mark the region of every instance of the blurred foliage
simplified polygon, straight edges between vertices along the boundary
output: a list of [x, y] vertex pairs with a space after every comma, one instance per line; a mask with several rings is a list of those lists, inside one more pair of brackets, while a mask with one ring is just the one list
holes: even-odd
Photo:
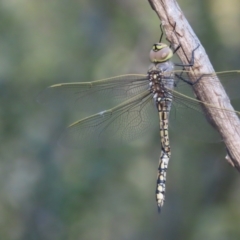
[[[223, 144], [198, 143], [188, 139], [184, 141], [181, 136], [172, 135], [172, 157], [168, 173], [166, 202], [161, 214], [158, 216], [154, 195], [160, 142], [158, 134], [158, 129], [143, 138], [116, 148], [87, 150], [83, 149], [66, 149], [56, 144], [58, 137], [65, 127], [73, 121], [88, 114], [87, 110], [79, 113], [76, 108], [57, 106], [54, 110], [37, 104], [35, 100], [38, 94], [46, 87], [54, 83], [92, 80], [127, 73], [146, 73], [148, 66], [148, 52], [154, 42], [159, 39], [159, 20], [146, 1], [132, 0], [69, 1], [65, 0], [26, 0], [18, 1], [0, 0], [0, 9], [0, 155], [0, 239], [8, 240], [101, 239], [195, 239], [219, 240], [224, 239], [239, 239], [240, 211], [239, 207], [240, 195], [239, 187], [240, 181], [237, 171], [227, 165], [224, 159], [225, 151]], [[199, 1], [181, 0], [179, 4], [199, 37], [217, 70], [238, 69], [240, 61], [239, 47], [240, 34], [239, 30], [240, 6], [239, 0], [203, 0]]]

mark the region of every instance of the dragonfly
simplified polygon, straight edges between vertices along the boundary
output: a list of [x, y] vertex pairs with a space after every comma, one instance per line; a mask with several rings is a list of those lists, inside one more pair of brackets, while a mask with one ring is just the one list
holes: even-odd
[[[160, 41], [154, 44], [150, 52], [150, 58], [151, 64], [146, 74], [128, 74], [90, 82], [83, 82], [61, 83], [50, 86], [41, 93], [38, 100], [43, 103], [47, 102], [52, 98], [56, 98], [63, 95], [67, 102], [70, 98], [74, 103], [74, 106], [89, 105], [89, 99], [93, 99], [92, 104], [97, 103], [96, 97], [103, 96], [109, 100], [116, 99], [121, 102], [114, 107], [89, 116], [75, 122], [70, 125], [63, 134], [60, 141], [70, 145], [75, 144], [80, 147], [92, 146], [97, 145], [102, 146], [118, 142], [125, 142], [137, 138], [138, 135], [146, 132], [151, 123], [151, 119], [156, 118], [158, 113], [161, 150], [158, 167], [156, 190], [156, 200], [159, 213], [165, 203], [166, 181], [166, 176], [171, 153], [169, 137], [169, 124], [175, 121], [180, 129], [181, 127], [181, 122], [188, 126], [189, 122], [184, 116], [185, 112], [200, 113], [202, 119], [205, 119], [203, 110], [204, 106], [210, 108], [214, 111], [221, 111], [224, 119], [228, 120], [232, 117], [240, 116], [240, 112], [216, 107], [210, 103], [197, 100], [194, 96], [193, 92], [193, 88], [204, 82], [212, 85], [217, 84], [217, 78], [220, 78], [222, 83], [233, 96], [233, 98], [239, 95], [236, 85], [239, 81], [240, 71], [232, 71], [195, 74], [196, 82], [191, 82], [188, 76], [191, 70], [175, 70], [175, 66], [182, 66], [186, 69], [186, 65], [179, 64], [175, 64], [171, 61], [176, 50], [173, 51], [170, 46]], [[194, 53], [198, 47], [193, 50], [190, 63], [187, 67], [194, 66]], [[208, 132], [207, 127], [213, 128], [210, 124], [206, 123], [206, 128], [199, 130]]]

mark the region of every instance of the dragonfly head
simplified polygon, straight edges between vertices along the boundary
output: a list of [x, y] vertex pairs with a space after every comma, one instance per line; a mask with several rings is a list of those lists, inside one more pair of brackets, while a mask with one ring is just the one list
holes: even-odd
[[166, 61], [170, 59], [173, 55], [173, 53], [169, 46], [163, 43], [155, 43], [152, 48], [150, 52], [150, 61], [153, 63], [161, 63]]

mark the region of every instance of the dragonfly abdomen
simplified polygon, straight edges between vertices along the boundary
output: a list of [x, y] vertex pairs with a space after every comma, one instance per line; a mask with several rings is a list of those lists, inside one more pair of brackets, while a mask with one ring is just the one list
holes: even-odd
[[156, 199], [158, 207], [158, 211], [160, 212], [162, 206], [163, 206], [165, 198], [166, 180], [166, 174], [168, 166], [168, 164], [171, 154], [169, 138], [168, 126], [170, 125], [168, 124], [169, 118], [169, 114], [172, 101], [172, 100], [171, 96], [170, 98], [158, 98], [156, 102], [159, 114], [160, 138], [161, 136], [161, 154], [159, 160], [156, 191]]
[[153, 95], [154, 100], [159, 114], [159, 120], [161, 143], [161, 153], [159, 161], [157, 180], [156, 193], [156, 199], [159, 213], [164, 203], [165, 199], [166, 179], [166, 174], [171, 153], [170, 148], [168, 128], [169, 114], [171, 108], [172, 100], [172, 95], [171, 91], [174, 87], [174, 78], [172, 74], [172, 69], [173, 71], [174, 66], [171, 61], [165, 61], [160, 63], [154, 64], [151, 65], [148, 74], [150, 91]]

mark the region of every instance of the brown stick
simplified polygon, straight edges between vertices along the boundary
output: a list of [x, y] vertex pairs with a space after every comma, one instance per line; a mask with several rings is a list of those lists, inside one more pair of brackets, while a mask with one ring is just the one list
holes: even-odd
[[[192, 73], [189, 77], [193, 82], [196, 81], [196, 74], [209, 73], [215, 72], [206, 53], [199, 40], [193, 31], [180, 8], [175, 0], [148, 0], [153, 10], [156, 12], [160, 19], [168, 40], [176, 46], [181, 45], [181, 47], [177, 52], [178, 55], [183, 64], [189, 64], [193, 49], [200, 45], [198, 49], [194, 53], [194, 65], [191, 69]], [[237, 116], [231, 116], [226, 122], [226, 115], [225, 118], [221, 116], [221, 111], [215, 111], [212, 109], [205, 106], [206, 113], [213, 123], [221, 135], [227, 149], [227, 154], [226, 159], [229, 163], [240, 171], [240, 125], [239, 118]], [[216, 79], [214, 85], [206, 84], [205, 80], [194, 89], [196, 96], [201, 101], [210, 103], [218, 108], [233, 110], [228, 97], [220, 82], [216, 84]]]

